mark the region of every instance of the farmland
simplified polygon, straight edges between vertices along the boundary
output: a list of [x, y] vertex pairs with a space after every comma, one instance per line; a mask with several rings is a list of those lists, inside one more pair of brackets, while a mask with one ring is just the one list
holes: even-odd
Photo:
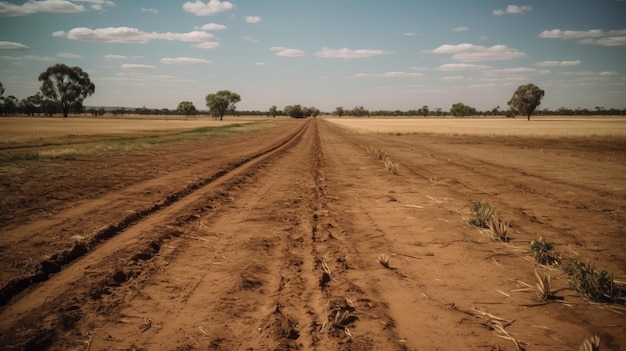
[[[616, 350], [626, 345], [626, 319], [623, 301], [597, 303], [585, 300], [570, 286], [563, 268], [577, 261], [592, 261], [597, 269], [611, 272], [618, 286], [626, 280], [626, 223], [623, 214], [626, 197], [626, 119], [540, 118], [529, 121], [518, 119], [238, 119], [214, 120], [0, 119], [0, 249], [1, 271], [0, 343], [2, 349], [163, 350], [207, 349], [212, 350], [532, 350], [577, 349], [585, 338], [598, 334], [603, 348]], [[497, 217], [509, 223], [507, 241], [493, 240], [486, 229], [469, 224], [474, 201], [494, 205]], [[561, 267], [536, 264], [529, 242], [541, 238], [553, 243]], [[537, 299], [535, 271], [550, 275], [554, 298], [543, 301]], [[396, 166], [393, 173], [384, 161]]]

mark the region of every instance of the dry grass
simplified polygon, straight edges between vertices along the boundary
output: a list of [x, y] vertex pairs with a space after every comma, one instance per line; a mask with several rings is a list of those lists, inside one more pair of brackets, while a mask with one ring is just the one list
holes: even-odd
[[482, 228], [489, 228], [489, 223], [493, 217], [495, 209], [490, 203], [473, 202], [470, 208], [470, 214], [469, 223], [477, 227]]
[[390, 259], [389, 255], [383, 254], [379, 256], [378, 255], [377, 261], [384, 267], [388, 269], [392, 269], [392, 267], [390, 265]]
[[510, 223], [494, 216], [492, 216], [487, 222], [490, 234], [493, 240], [499, 241], [506, 242], [510, 241], [507, 231]]
[[597, 335], [593, 335], [585, 340], [583, 342], [579, 347], [578, 350], [581, 351], [599, 351], [600, 349], [600, 339]]

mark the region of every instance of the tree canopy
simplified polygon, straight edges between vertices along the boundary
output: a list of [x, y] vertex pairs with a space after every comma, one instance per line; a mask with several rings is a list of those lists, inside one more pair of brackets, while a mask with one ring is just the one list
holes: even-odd
[[42, 82], [40, 90], [44, 98], [53, 102], [62, 110], [64, 118], [67, 116], [71, 109], [78, 110], [82, 109], [82, 104], [83, 100], [95, 92], [95, 86], [90, 80], [88, 74], [79, 67], [70, 67], [63, 64], [57, 64], [48, 68], [45, 72], [41, 73], [38, 79]]
[[222, 120], [228, 110], [234, 111], [237, 102], [241, 101], [241, 98], [239, 94], [232, 92], [228, 90], [221, 90], [216, 93], [212, 94], [208, 94], [205, 99], [207, 107], [209, 107], [211, 115]]
[[457, 117], [461, 117], [471, 115], [476, 115], [478, 111], [474, 108], [464, 104], [460, 102], [457, 103], [453, 104], [450, 109], [450, 114]]
[[178, 104], [177, 108], [177, 112], [184, 115], [188, 117], [196, 114], [197, 111], [192, 101], [182, 101]]
[[511, 98], [507, 103], [514, 112], [514, 113], [526, 115], [529, 121], [532, 113], [535, 111], [536, 107], [540, 105], [541, 101], [545, 94], [544, 90], [541, 89], [533, 84], [526, 84], [518, 87]]

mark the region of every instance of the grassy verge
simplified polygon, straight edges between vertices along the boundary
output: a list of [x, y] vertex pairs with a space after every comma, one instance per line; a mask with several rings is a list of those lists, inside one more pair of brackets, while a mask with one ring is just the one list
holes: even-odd
[[221, 126], [202, 127], [183, 131], [169, 131], [158, 134], [127, 136], [122, 137], [114, 136], [103, 140], [102, 135], [94, 137], [96, 141], [89, 141], [82, 138], [80, 142], [74, 143], [70, 142], [60, 145], [45, 145], [33, 147], [6, 150], [0, 153], [0, 164], [4, 164], [43, 159], [69, 157], [81, 155], [120, 151], [122, 152], [153, 147], [159, 145], [229, 137], [238, 134], [254, 132], [268, 126], [267, 122], [260, 121], [256, 122], [228, 124]]

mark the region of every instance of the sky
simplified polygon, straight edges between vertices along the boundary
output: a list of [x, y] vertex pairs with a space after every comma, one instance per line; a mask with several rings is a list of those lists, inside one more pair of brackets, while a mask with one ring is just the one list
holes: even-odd
[[409, 110], [423, 107], [448, 109], [458, 101], [481, 110], [506, 109], [506, 103], [519, 85], [533, 83], [546, 91], [540, 108], [626, 108], [626, 0], [474, 0], [231, 0], [48, 0], [12, 1], [0, 0], [0, 81], [8, 94], [21, 99], [39, 92], [38, 75], [56, 63], [81, 67], [96, 86], [95, 94], [85, 100], [84, 106], [113, 106], [175, 109], [180, 101], [192, 101], [198, 109], [206, 109], [205, 95], [226, 89], [242, 95], [238, 110], [268, 110], [273, 104], [280, 109], [287, 105], [313, 106], [330, 113], [340, 106], [349, 109], [358, 106], [371, 110]]

